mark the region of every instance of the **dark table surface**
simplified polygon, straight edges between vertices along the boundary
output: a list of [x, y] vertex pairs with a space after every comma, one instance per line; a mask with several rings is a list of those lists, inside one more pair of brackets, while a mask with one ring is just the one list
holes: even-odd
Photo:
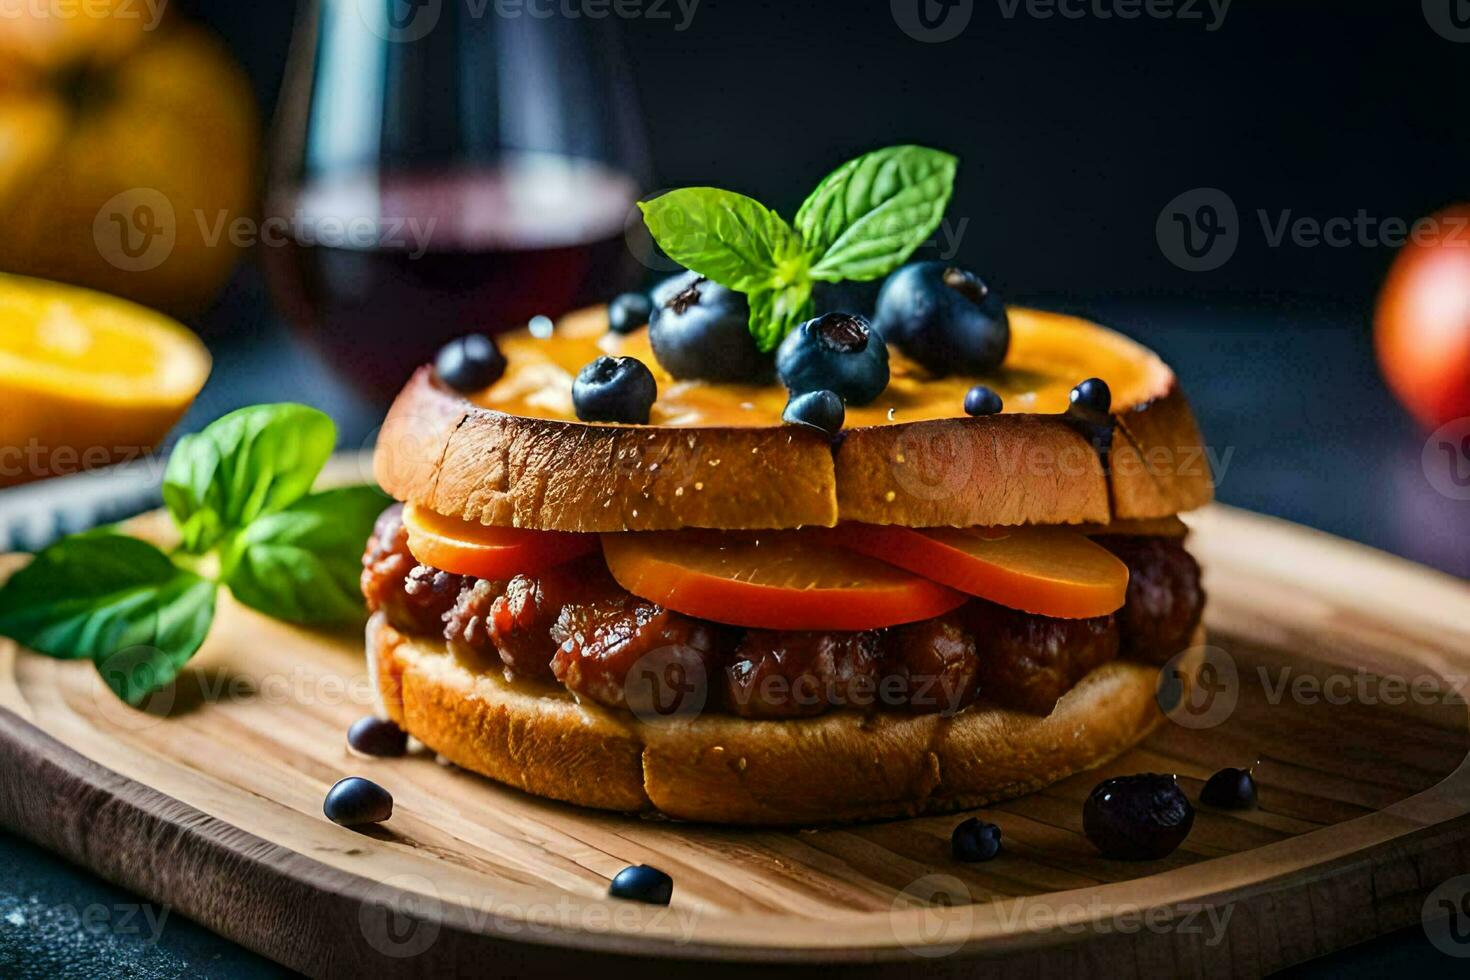
[[[1407, 417], [1384, 388], [1374, 364], [1368, 311], [1313, 302], [1213, 305], [1202, 300], [1118, 300], [1080, 304], [1057, 297], [1031, 297], [1034, 304], [1083, 313], [1126, 332], [1157, 350], [1180, 374], [1207, 436], [1222, 502], [1278, 516], [1376, 547], [1462, 577], [1470, 577], [1470, 503], [1437, 492], [1424, 462], [1427, 434]], [[146, 903], [13, 837], [0, 835], [0, 976], [270, 976], [280, 969], [166, 910]], [[215, 354], [215, 374], [179, 431], [196, 429], [229, 409], [262, 401], [295, 400], [313, 404], [338, 419], [344, 450], [369, 447], [382, 412], [347, 390], [281, 325], [267, 305], [254, 270], [246, 268], [200, 328]], [[1439, 954], [1416, 927], [1378, 939], [1297, 969], [1304, 976], [1373, 976], [1390, 969], [1446, 972], [1460, 963]]]

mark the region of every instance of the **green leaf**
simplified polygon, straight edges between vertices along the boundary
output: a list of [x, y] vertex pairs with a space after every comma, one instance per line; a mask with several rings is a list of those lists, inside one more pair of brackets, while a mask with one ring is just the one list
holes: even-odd
[[300, 623], [350, 623], [362, 620], [364, 611], [359, 585], [361, 551], [379, 514], [391, 501], [375, 488], [362, 486], [322, 492], [306, 497], [285, 510], [260, 517], [232, 539], [225, 552], [223, 580], [237, 600], [274, 618]]
[[184, 550], [194, 553], [205, 552], [232, 531], [241, 529], [261, 515], [283, 510], [306, 494], [333, 450], [337, 430], [329, 416], [307, 406], [290, 404], [252, 406], [226, 415], [203, 430], [180, 441], [171, 458], [165, 474], [163, 493], [165, 502], [182, 534]]
[[804, 248], [798, 235], [783, 218], [755, 200], [732, 192], [711, 188], [687, 188], [669, 192], [649, 201], [640, 203], [646, 223], [658, 244], [674, 261], [726, 287], [745, 293], [774, 286], [803, 262]]
[[200, 576], [176, 567], [163, 552], [143, 541], [120, 535], [94, 532], [65, 539], [45, 550], [0, 588], [0, 633], [38, 652], [65, 659], [93, 658], [109, 685], [131, 704], [138, 704], [152, 689], [169, 682], [203, 643], [213, 618], [216, 586]]
[[802, 281], [793, 285], [782, 288], [753, 292], [748, 297], [751, 312], [750, 329], [761, 351], [768, 352], [776, 348], [789, 331], [812, 315], [812, 286], [810, 281]]
[[823, 281], [869, 281], [886, 275], [904, 263], [936, 230], [951, 199], [958, 162], [955, 156], [923, 147], [908, 145], [878, 150], [848, 162], [825, 178], [803, 205], [796, 218], [796, 226], [813, 258], [811, 277]]

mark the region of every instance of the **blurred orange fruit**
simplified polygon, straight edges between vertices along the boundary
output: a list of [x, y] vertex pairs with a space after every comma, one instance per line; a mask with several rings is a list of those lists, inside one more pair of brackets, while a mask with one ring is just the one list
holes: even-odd
[[1375, 319], [1375, 342], [1379, 362], [1389, 385], [1404, 406], [1424, 425], [1433, 429], [1455, 418], [1470, 417], [1470, 204], [1460, 204], [1439, 212], [1418, 226], [1422, 229], [1417, 240], [1412, 237], [1396, 257], [1380, 294]]
[[229, 223], [252, 212], [255, 197], [259, 124], [247, 79], [221, 43], [203, 29], [180, 20], [153, 20], [163, 7], [130, 0], [90, 0], [78, 5], [20, 4], [0, 25], [0, 243], [0, 270], [81, 284], [179, 313], [196, 312], [212, 300], [229, 276], [241, 251], [228, 235]]
[[161, 314], [127, 301], [71, 286], [0, 274], [0, 487], [140, 457], [160, 441], [188, 408], [208, 377], [211, 358], [191, 331]]

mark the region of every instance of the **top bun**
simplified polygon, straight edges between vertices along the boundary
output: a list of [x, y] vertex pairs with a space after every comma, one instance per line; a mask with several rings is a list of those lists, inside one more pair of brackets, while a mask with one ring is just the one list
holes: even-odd
[[[1095, 523], [1170, 516], [1210, 502], [1214, 486], [1194, 418], [1172, 371], [1152, 352], [1116, 333], [1076, 317], [1012, 308], [1012, 347], [1000, 375], [984, 380], [1006, 400], [1005, 413], [976, 419], [963, 415], [963, 395], [976, 379], [934, 378], [894, 351], [890, 387], [873, 405], [848, 409], [848, 427], [835, 445], [815, 431], [780, 423], [785, 391], [779, 386], [714, 385], [675, 381], [657, 367], [643, 330], [627, 336], [607, 333], [605, 311], [598, 307], [567, 316], [546, 339], [522, 331], [499, 338], [509, 369], [497, 384], [468, 398], [439, 383], [430, 367], [420, 368], [397, 399], [378, 437], [375, 474], [387, 493], [437, 512], [491, 525], [578, 532], [703, 528], [738, 530], [831, 526], [841, 520], [915, 527]], [[649, 426], [595, 424], [576, 421], [569, 390], [580, 367], [603, 353], [638, 357], [654, 371], [660, 389]], [[1063, 417], [1071, 387], [1090, 376], [1108, 381], [1116, 430], [1107, 470], [1087, 438]]]

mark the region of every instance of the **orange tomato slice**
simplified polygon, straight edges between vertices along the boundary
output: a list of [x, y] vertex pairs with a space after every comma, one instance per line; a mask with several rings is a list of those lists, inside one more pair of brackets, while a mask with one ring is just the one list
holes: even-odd
[[534, 574], [593, 551], [598, 547], [597, 535], [495, 527], [446, 516], [410, 504], [405, 507], [404, 520], [410, 551], [420, 563], [440, 570], [487, 579], [509, 579], [518, 574]]
[[1079, 532], [1063, 527], [953, 528], [916, 530], [900, 527], [843, 524], [830, 533], [842, 546], [924, 576], [959, 591], [1023, 611], [1056, 618], [1089, 618], [1108, 614], [1123, 606], [1128, 582], [1127, 565]]
[[938, 616], [962, 604], [966, 597], [948, 588], [881, 562], [833, 546], [819, 533], [787, 531], [749, 533], [684, 531], [603, 535], [604, 555], [613, 577], [629, 592], [687, 615], [736, 626], [786, 630], [865, 630], [913, 622]]

